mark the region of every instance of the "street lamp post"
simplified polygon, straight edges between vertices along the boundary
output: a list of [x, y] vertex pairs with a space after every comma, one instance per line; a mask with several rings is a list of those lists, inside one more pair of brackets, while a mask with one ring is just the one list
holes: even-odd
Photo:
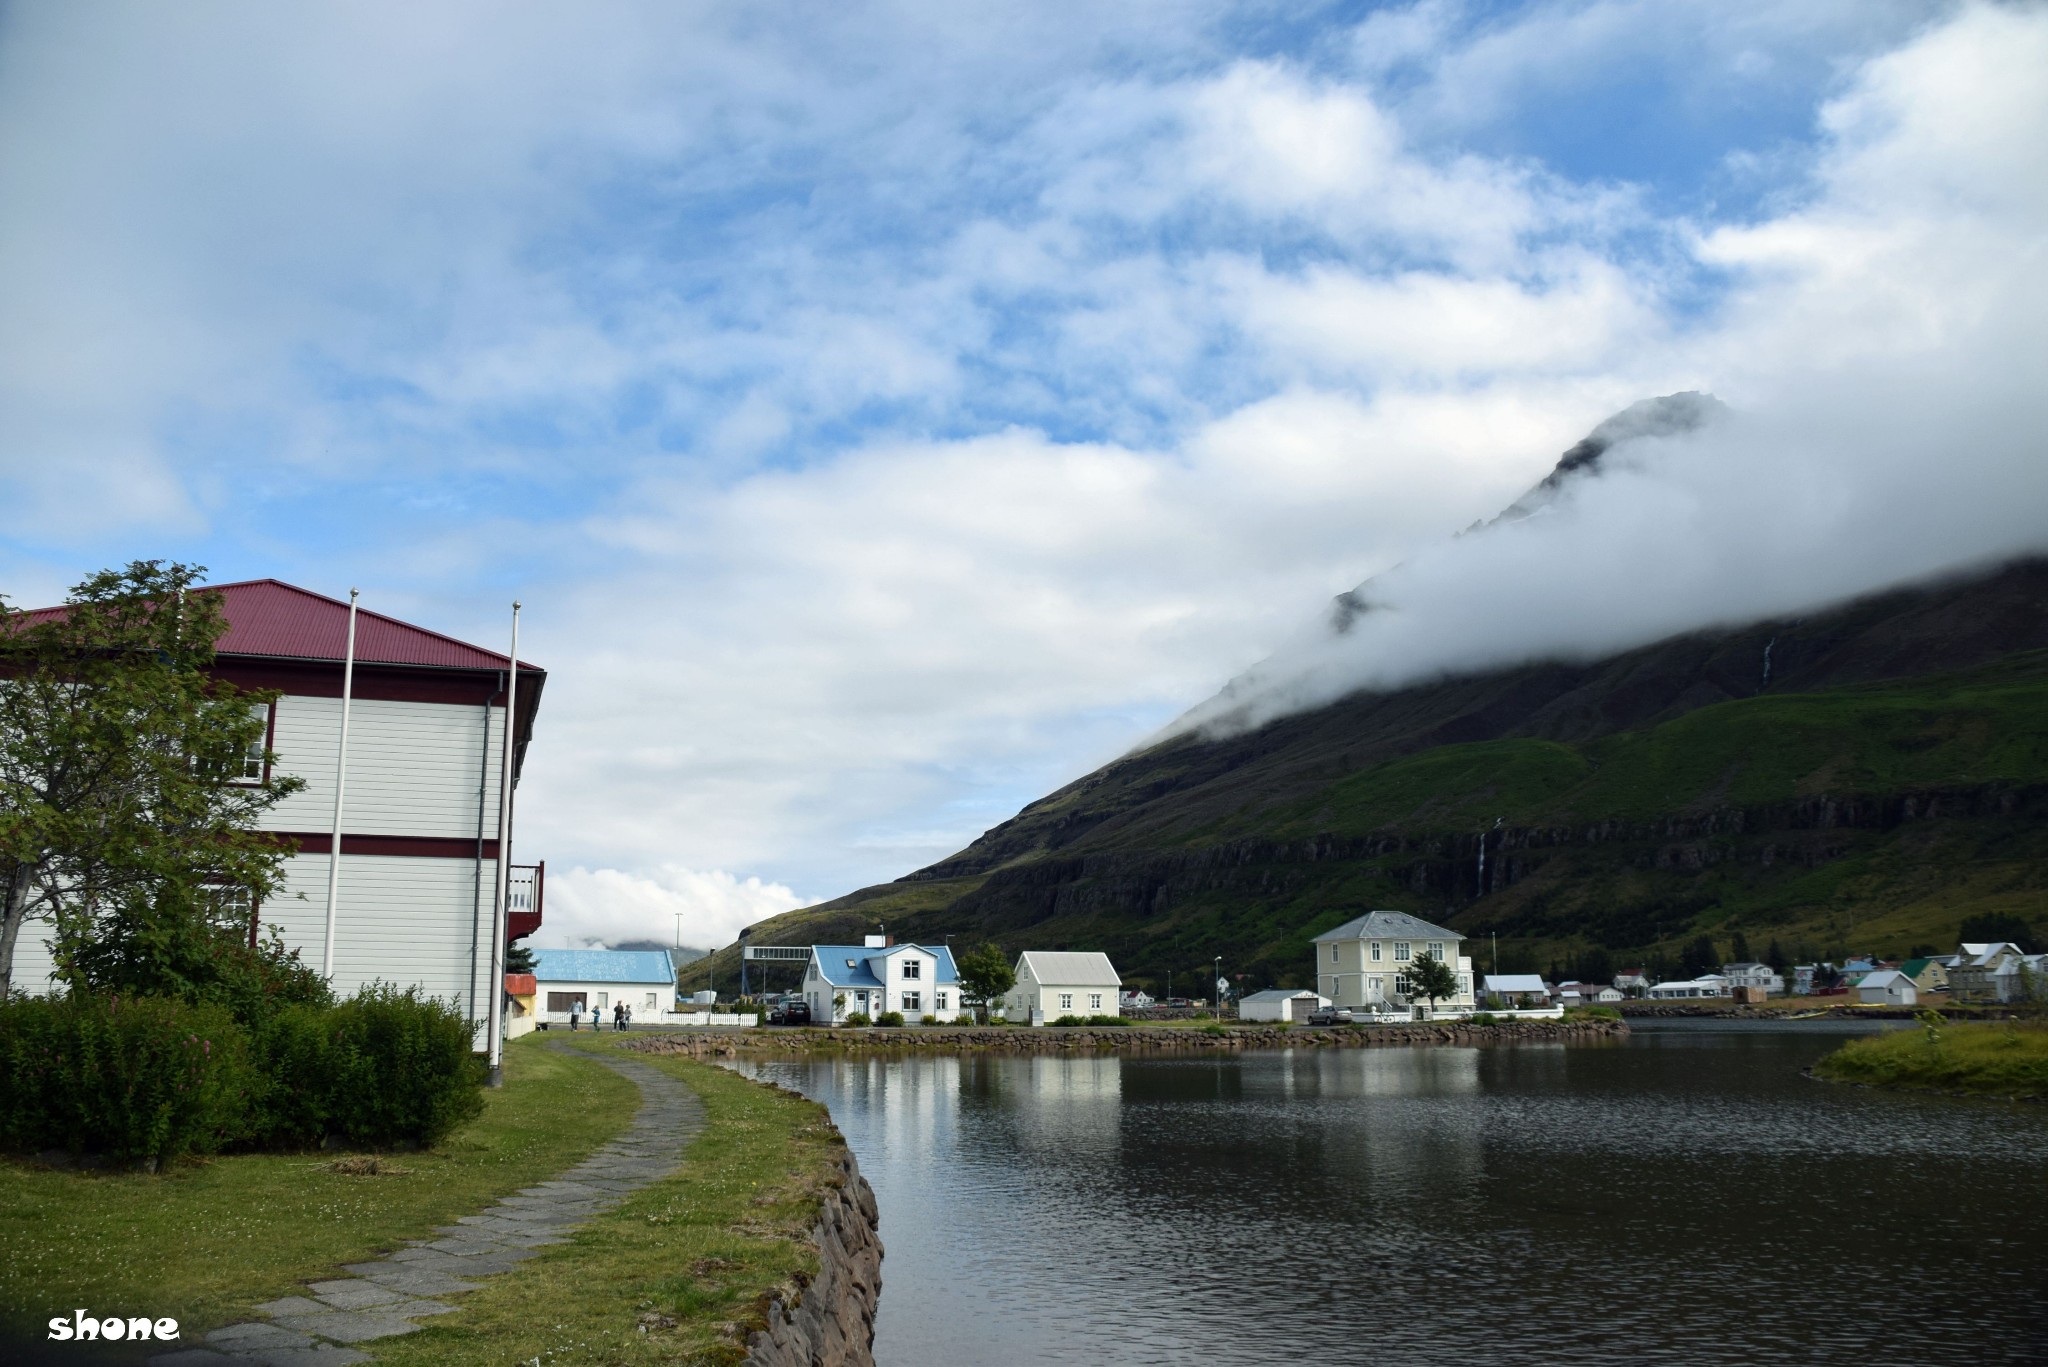
[[1215, 975], [1215, 982], [1216, 1018], [1221, 1021], [1221, 993], [1223, 985], [1223, 981], [1220, 971], [1220, 955], [1214, 959]]

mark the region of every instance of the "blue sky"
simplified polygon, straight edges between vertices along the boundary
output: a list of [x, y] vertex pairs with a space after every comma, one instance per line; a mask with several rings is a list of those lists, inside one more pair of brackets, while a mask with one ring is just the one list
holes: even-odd
[[[1898, 279], [1899, 226], [1938, 212], [2025, 255], [2040, 159], [1998, 123], [2031, 117], [2034, 82], [2007, 69], [2039, 38], [2039, 10], [1875, 0], [1355, 4], [633, 4], [11, 5], [0, 10], [0, 493], [0, 593], [32, 604], [99, 566], [145, 555], [203, 561], [219, 579], [274, 575], [490, 643], [514, 593], [528, 603], [528, 654], [555, 672], [523, 813], [532, 850], [564, 870], [563, 934], [665, 933], [678, 909], [706, 940], [776, 907], [905, 873], [1133, 743], [1284, 642], [1325, 598], [1507, 503], [1592, 423], [1644, 394], [1703, 387], [1767, 409], [1818, 317], [1859, 339], [1839, 368], [1966, 352], [1992, 317], [1915, 296], [1868, 320], [1870, 289], [1844, 262]], [[1968, 297], [1981, 254], [1958, 253], [1941, 298]], [[1925, 131], [1946, 101], [1959, 131]]]

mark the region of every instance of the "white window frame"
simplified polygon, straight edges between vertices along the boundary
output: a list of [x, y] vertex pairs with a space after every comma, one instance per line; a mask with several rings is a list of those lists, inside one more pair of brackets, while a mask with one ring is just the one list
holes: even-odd
[[1072, 994], [1060, 994], [1060, 1009], [1064, 1012], [1071, 1012], [1073, 1008], [1073, 998]]
[[1099, 994], [1090, 994], [1090, 1010], [1099, 1012], [1102, 1008], [1102, 996]]
[[1393, 944], [1395, 962], [1408, 962], [1411, 958], [1411, 942], [1398, 941]]
[[1428, 942], [1428, 954], [1440, 961], [1444, 961], [1446, 957], [1443, 942]]
[[240, 786], [260, 786], [269, 778], [269, 765], [266, 758], [274, 732], [275, 702], [250, 703], [251, 710], [262, 714], [264, 724], [260, 738], [245, 751], [239, 771], [228, 782]]
[[1331, 961], [1333, 964], [1339, 962], [1339, 946], [1335, 943], [1331, 943], [1330, 950]]
[[906, 991], [901, 994], [901, 1009], [905, 1012], [922, 1012], [921, 1004], [922, 994], [918, 991]]
[[934, 1005], [935, 1010], [942, 1011], [949, 1009], [948, 1001], [949, 995], [945, 990], [939, 990], [934, 993], [935, 1000]]
[[1370, 943], [1370, 960], [1376, 963], [1381, 961], [1382, 957], [1382, 942], [1375, 940]]
[[922, 962], [913, 958], [906, 958], [902, 964], [901, 977], [905, 980], [921, 980]]

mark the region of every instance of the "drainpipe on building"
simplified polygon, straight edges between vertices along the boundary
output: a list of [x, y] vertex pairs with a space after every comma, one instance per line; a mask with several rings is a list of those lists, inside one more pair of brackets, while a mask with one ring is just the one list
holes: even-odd
[[507, 929], [511, 827], [511, 799], [515, 750], [517, 657], [520, 604], [516, 599], [513, 605], [511, 643], [506, 688], [506, 717], [501, 768], [499, 826], [493, 930], [491, 942], [487, 1032], [489, 1087], [502, 1087], [502, 1017], [505, 940]]
[[351, 587], [345, 654], [337, 759], [337, 769], [330, 849], [330, 862], [322, 970], [323, 977], [331, 984], [334, 974], [334, 959], [343, 832], [346, 762], [359, 591]]

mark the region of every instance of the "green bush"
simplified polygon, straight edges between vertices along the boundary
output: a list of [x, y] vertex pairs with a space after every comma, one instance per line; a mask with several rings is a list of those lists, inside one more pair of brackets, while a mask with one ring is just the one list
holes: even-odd
[[925, 1014], [920, 1017], [920, 1024], [926, 1026], [934, 1026], [940, 1023], [936, 1015], [930, 1014]]
[[1490, 1012], [1479, 1012], [1470, 1017], [1470, 1023], [1479, 1025], [1490, 1026], [1498, 1023], [1498, 1018]]
[[1204, 1034], [1214, 1036], [1223, 1036], [1228, 1034], [1228, 1028], [1220, 1023], [1212, 1021], [1197, 1028]]
[[471, 1026], [455, 1006], [424, 996], [417, 987], [401, 990], [375, 983], [326, 1013], [327, 1056], [319, 1082], [325, 1089], [329, 1132], [357, 1145], [433, 1144], [481, 1112], [485, 1065], [471, 1050]]
[[83, 997], [18, 999], [0, 1004], [0, 1142], [17, 1150], [61, 1149], [159, 1165], [187, 1153], [213, 1152], [241, 1137], [260, 1080], [249, 1060], [246, 1034], [221, 1005], [194, 1005], [163, 997]]
[[1050, 1024], [1056, 1027], [1126, 1027], [1132, 1023], [1122, 1016], [1104, 1015], [1079, 1016], [1070, 1014], [1056, 1018]]
[[873, 1023], [868, 1013], [856, 1011], [847, 1014], [843, 1022], [847, 1026], [867, 1027]]
[[905, 1023], [905, 1019], [901, 1011], [884, 1011], [875, 1018], [874, 1024], [879, 1027], [902, 1027]]

